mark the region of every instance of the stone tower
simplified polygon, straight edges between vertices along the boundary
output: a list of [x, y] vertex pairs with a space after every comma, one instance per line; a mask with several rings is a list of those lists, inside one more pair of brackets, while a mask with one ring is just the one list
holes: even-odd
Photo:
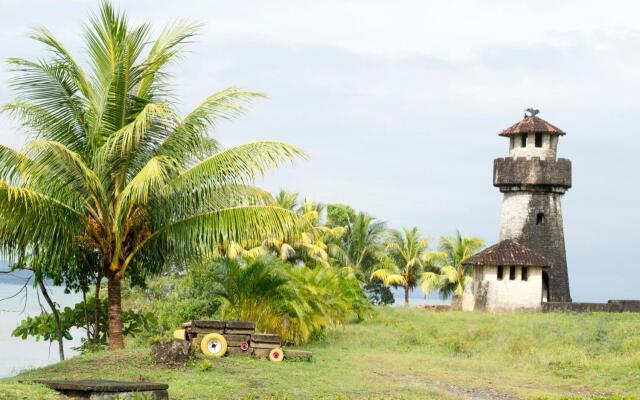
[[571, 186], [571, 161], [556, 157], [556, 153], [559, 137], [565, 135], [563, 131], [538, 117], [537, 110], [529, 109], [524, 119], [503, 131], [498, 135], [509, 138], [509, 157], [494, 159], [493, 183], [503, 194], [499, 236], [500, 240], [514, 239], [539, 253], [549, 260], [552, 266], [543, 273], [543, 301], [564, 302], [571, 302], [566, 258], [561, 203], [562, 196]]

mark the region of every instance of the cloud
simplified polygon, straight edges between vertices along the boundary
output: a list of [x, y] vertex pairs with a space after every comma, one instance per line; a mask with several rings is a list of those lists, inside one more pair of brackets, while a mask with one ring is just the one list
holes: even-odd
[[[177, 95], [185, 112], [214, 90], [238, 84], [269, 93], [270, 100], [256, 103], [249, 115], [232, 123], [223, 123], [214, 134], [227, 145], [269, 137], [297, 144], [311, 152], [312, 160], [269, 176], [262, 183], [269, 189], [287, 188], [326, 202], [345, 202], [389, 221], [392, 226], [417, 225], [432, 237], [452, 233], [455, 228], [493, 240], [497, 239], [500, 193], [491, 184], [492, 158], [507, 155], [507, 142], [496, 133], [520, 118], [524, 106], [540, 107], [543, 117], [569, 133], [560, 142], [559, 153], [573, 160], [574, 186], [564, 200], [566, 238], [574, 299], [604, 300], [608, 297], [633, 297], [633, 245], [638, 239], [640, 196], [635, 161], [640, 139], [637, 132], [637, 94], [640, 89], [640, 31], [637, 20], [640, 3], [632, 1], [454, 1], [196, 1], [140, 0], [120, 2], [134, 22], [149, 21], [157, 28], [179, 18], [207, 23], [182, 63], [175, 67]], [[41, 57], [41, 48], [23, 37], [31, 26], [46, 25], [82, 58], [81, 23], [98, 2], [67, 1], [51, 6], [32, 0], [3, 2], [0, 30], [0, 59], [14, 56]], [[0, 142], [19, 146], [23, 139], [6, 119], [0, 118]], [[0, 103], [11, 99], [5, 70], [0, 73]], [[609, 266], [615, 266], [616, 274], [609, 273]]]

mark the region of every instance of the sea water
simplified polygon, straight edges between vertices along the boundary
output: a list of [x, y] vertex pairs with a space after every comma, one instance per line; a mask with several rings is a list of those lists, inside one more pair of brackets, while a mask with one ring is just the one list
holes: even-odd
[[[20, 321], [28, 316], [34, 316], [41, 313], [40, 301], [45, 309], [50, 310], [41, 294], [39, 303], [36, 291], [31, 282], [27, 286], [27, 295], [23, 292], [14, 298], [0, 301], [0, 377], [4, 377], [14, 375], [22, 370], [51, 364], [59, 361], [58, 347], [57, 342], [36, 341], [32, 336], [24, 340], [18, 337], [12, 337], [11, 333], [18, 325]], [[49, 286], [50, 295], [61, 307], [72, 306], [81, 300], [81, 294], [64, 294], [64, 289], [60, 287]], [[0, 282], [0, 300], [13, 295], [21, 289], [22, 284], [16, 282], [6, 283]], [[84, 331], [72, 331], [73, 341], [64, 341], [65, 357], [69, 358], [76, 354], [71, 348], [80, 345], [80, 338]]]

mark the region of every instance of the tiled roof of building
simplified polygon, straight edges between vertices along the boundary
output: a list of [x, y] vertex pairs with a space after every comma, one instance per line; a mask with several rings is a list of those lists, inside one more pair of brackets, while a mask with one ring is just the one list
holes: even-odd
[[498, 135], [507, 137], [524, 133], [550, 133], [560, 135], [565, 135], [565, 132], [544, 120], [534, 115], [535, 116], [525, 116], [525, 118], [510, 127], [503, 130]]
[[462, 261], [462, 265], [504, 265], [549, 267], [550, 263], [546, 258], [526, 246], [521, 244], [516, 241], [511, 239], [500, 241], [500, 242]]

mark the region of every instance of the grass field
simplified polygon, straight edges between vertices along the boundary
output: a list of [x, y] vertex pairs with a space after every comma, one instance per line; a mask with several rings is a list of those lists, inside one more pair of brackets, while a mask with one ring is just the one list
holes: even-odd
[[[117, 379], [168, 382], [172, 399], [223, 399], [288, 398], [292, 399], [339, 398], [369, 399], [388, 398], [420, 398], [453, 399], [459, 398], [502, 399], [573, 396], [578, 397], [636, 397], [640, 392], [640, 314], [552, 314], [530, 313], [495, 314], [471, 313], [435, 313], [417, 309], [377, 309], [372, 319], [330, 332], [325, 339], [304, 348], [314, 351], [314, 361], [273, 363], [257, 359], [229, 358], [214, 360], [208, 369], [198, 362], [177, 371], [152, 365], [148, 349], [131, 347], [121, 351], [81, 356], [47, 367], [23, 372], [18, 376], [0, 381], [0, 399], [47, 398], [41, 388], [17, 384], [17, 382], [48, 378], [85, 379]], [[28, 397], [29, 390], [39, 390], [39, 394]]]

